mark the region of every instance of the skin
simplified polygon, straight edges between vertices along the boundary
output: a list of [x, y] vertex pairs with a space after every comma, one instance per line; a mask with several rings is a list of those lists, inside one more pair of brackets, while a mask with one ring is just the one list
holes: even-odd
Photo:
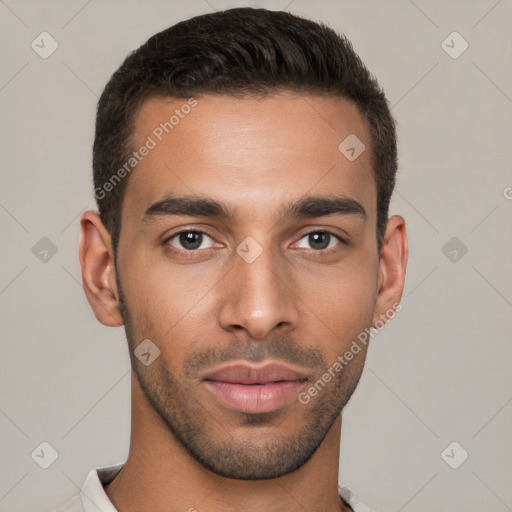
[[[398, 215], [389, 218], [379, 258], [376, 236], [376, 187], [372, 169], [371, 141], [367, 125], [355, 105], [343, 99], [283, 94], [242, 99], [211, 95], [197, 98], [198, 105], [141, 161], [129, 177], [122, 207], [122, 224], [116, 267], [109, 233], [94, 210], [82, 214], [80, 257], [84, 290], [97, 319], [108, 327], [125, 325], [132, 361], [132, 425], [129, 455], [123, 470], [104, 490], [120, 512], [144, 509], [156, 511], [259, 511], [350, 510], [339, 500], [337, 488], [342, 409], [357, 386], [364, 363], [367, 345], [306, 406], [295, 399], [270, 414], [251, 414], [232, 410], [217, 401], [204, 386], [200, 373], [217, 367], [224, 361], [280, 361], [305, 372], [310, 386], [350, 347], [353, 340], [401, 300], [408, 254], [405, 220]], [[145, 210], [170, 194], [212, 198], [234, 211], [231, 219], [184, 215], [155, 215], [143, 222]], [[283, 208], [308, 196], [346, 197], [362, 205], [367, 215], [341, 214], [302, 218], [280, 218]], [[173, 98], [150, 98], [143, 103], [135, 122], [134, 147], [141, 147], [157, 125], [168, 119], [186, 101]], [[352, 133], [365, 143], [367, 149], [352, 163], [338, 149], [339, 143]], [[132, 352], [147, 337], [160, 349], [160, 356], [145, 367]], [[184, 229], [207, 232], [199, 249], [190, 253], [175, 234]], [[250, 235], [257, 241], [263, 251], [251, 264], [241, 258], [235, 249]], [[307, 235], [321, 231], [333, 233], [322, 250]], [[120, 291], [126, 308], [120, 312]]]

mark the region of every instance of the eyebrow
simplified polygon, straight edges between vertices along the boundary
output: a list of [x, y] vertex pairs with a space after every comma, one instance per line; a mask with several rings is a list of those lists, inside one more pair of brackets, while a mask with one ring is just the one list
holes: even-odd
[[[211, 198], [192, 196], [169, 196], [151, 205], [145, 212], [141, 220], [144, 223], [149, 223], [160, 216], [183, 215], [197, 217], [207, 217], [230, 221], [235, 218], [235, 210]], [[343, 196], [309, 196], [283, 206], [277, 216], [277, 220], [287, 220], [297, 218], [317, 217], [337, 215], [354, 215], [359, 216], [366, 221], [367, 216], [364, 207], [354, 199]]]

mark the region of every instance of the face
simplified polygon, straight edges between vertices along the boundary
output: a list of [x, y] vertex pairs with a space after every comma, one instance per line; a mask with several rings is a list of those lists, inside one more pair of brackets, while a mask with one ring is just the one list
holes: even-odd
[[[241, 479], [260, 479], [280, 477], [302, 466], [317, 449], [355, 389], [363, 367], [366, 346], [340, 371], [334, 373], [308, 402], [298, 399], [348, 350], [358, 334], [367, 329], [387, 305], [377, 300], [381, 277], [376, 238], [376, 190], [371, 161], [371, 142], [368, 130], [355, 105], [342, 99], [278, 95], [265, 98], [238, 99], [224, 96], [202, 96], [192, 108], [182, 108], [188, 101], [171, 98], [151, 98], [144, 103], [135, 121], [134, 148], [153, 145], [129, 177], [122, 208], [122, 225], [117, 257], [116, 275], [134, 372], [146, 398], [172, 434], [194, 458], [219, 475]], [[366, 150], [352, 162], [337, 147], [352, 133], [366, 145]], [[148, 338], [161, 354], [147, 366], [134, 356], [135, 347]], [[166, 133], [161, 127], [178, 109], [180, 113]]]

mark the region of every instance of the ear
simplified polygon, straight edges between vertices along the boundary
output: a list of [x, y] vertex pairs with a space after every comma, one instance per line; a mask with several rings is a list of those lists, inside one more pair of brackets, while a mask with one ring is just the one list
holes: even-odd
[[96, 211], [88, 210], [82, 216], [80, 222], [81, 234], [79, 252], [83, 286], [86, 297], [98, 321], [105, 325], [115, 327], [123, 325], [123, 321], [119, 308], [119, 297], [116, 280], [114, 260], [110, 234], [100, 219], [99, 215]]
[[404, 285], [406, 268], [408, 257], [408, 244], [406, 232], [405, 220], [400, 216], [396, 215], [389, 218], [387, 224], [380, 256], [378, 286], [376, 304], [374, 309], [373, 322], [374, 327], [378, 321], [377, 327], [388, 321], [390, 317], [394, 316], [394, 311], [402, 307], [398, 305], [402, 296]]

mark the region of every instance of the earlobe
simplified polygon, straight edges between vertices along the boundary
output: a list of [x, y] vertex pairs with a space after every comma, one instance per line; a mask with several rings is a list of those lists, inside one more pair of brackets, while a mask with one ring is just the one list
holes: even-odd
[[408, 245], [405, 221], [401, 216], [396, 215], [389, 218], [380, 255], [377, 299], [374, 311], [373, 324], [384, 319], [386, 321], [393, 316], [393, 312], [399, 303], [403, 292], [408, 255]]
[[116, 282], [115, 268], [110, 235], [96, 211], [89, 210], [82, 215], [80, 223], [81, 233], [79, 253], [83, 286], [86, 297], [98, 321], [105, 325], [115, 327], [123, 325], [123, 320], [119, 310], [119, 297]]

